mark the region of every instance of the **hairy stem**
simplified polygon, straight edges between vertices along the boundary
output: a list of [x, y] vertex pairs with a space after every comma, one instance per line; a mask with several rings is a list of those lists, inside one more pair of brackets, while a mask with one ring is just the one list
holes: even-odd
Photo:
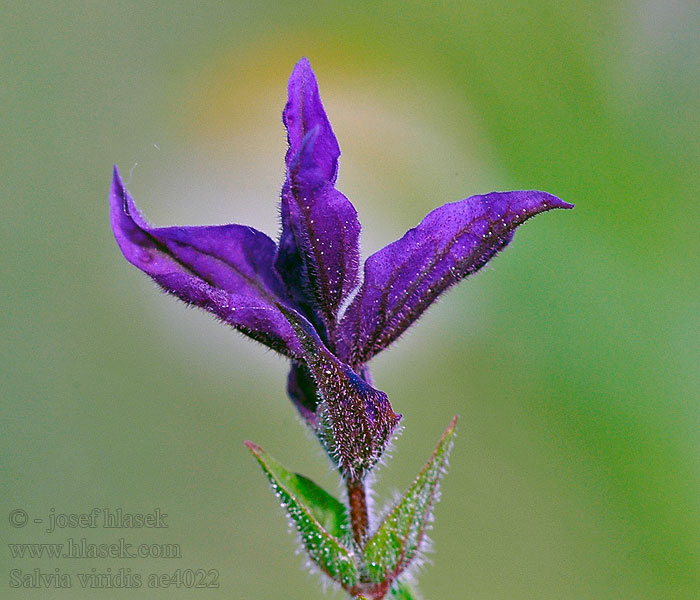
[[368, 532], [369, 520], [366, 491], [364, 482], [360, 480], [350, 479], [347, 482], [347, 490], [353, 536], [358, 546], [362, 547], [366, 538]]
[[386, 582], [382, 583], [367, 586], [361, 591], [355, 592], [351, 592], [351, 595], [357, 600], [384, 600], [388, 591], [390, 586], [390, 582]]

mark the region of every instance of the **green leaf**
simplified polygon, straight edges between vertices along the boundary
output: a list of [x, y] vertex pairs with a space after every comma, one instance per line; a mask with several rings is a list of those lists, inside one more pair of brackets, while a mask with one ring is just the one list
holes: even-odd
[[[377, 583], [393, 580], [406, 569], [418, 553], [425, 538], [426, 528], [432, 517], [432, 510], [436, 502], [440, 478], [445, 471], [448, 456], [451, 449], [454, 436], [457, 417], [454, 417], [438, 444], [430, 459], [401, 499], [385, 518], [374, 535], [368, 541], [364, 550], [364, 575], [369, 581]], [[409, 597], [400, 595], [395, 598]]]
[[326, 574], [347, 589], [355, 585], [358, 580], [358, 570], [353, 552], [345, 545], [344, 540], [351, 536], [347, 512], [343, 504], [308, 478], [291, 472], [286, 469], [260, 447], [250, 442], [244, 442], [258, 460], [281, 504], [293, 522], [299, 534], [301, 542], [312, 561]]
[[387, 597], [388, 599], [395, 600], [421, 600], [422, 598], [415, 589], [414, 589], [406, 583], [401, 581], [396, 581], [392, 587]]

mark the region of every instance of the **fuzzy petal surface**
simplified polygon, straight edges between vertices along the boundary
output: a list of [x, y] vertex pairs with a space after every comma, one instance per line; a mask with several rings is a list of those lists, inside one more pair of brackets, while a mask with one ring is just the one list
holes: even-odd
[[327, 344], [332, 340], [338, 308], [358, 283], [360, 226], [356, 210], [347, 198], [335, 188], [338, 164], [339, 148], [321, 101], [315, 76], [307, 60], [303, 58], [296, 66], [289, 80], [289, 97], [283, 116], [288, 135], [289, 147], [286, 157], [287, 177], [281, 194], [281, 214], [282, 228], [275, 266], [285, 283], [288, 293], [318, 328]]
[[497, 192], [475, 196], [439, 207], [428, 214], [417, 227], [410, 230], [401, 238], [370, 256], [365, 263], [363, 284], [347, 311], [341, 324], [338, 353], [341, 359], [356, 367], [364, 363], [393, 342], [448, 288], [467, 276], [477, 271], [510, 242], [517, 227], [536, 214], [556, 208], [573, 208], [571, 204], [566, 203], [554, 196], [540, 191], [516, 191], [512, 192]]
[[293, 327], [303, 349], [305, 364], [319, 392], [319, 403], [316, 410], [316, 433], [325, 449], [347, 479], [362, 480], [382, 456], [402, 416], [395, 413], [386, 394], [372, 387], [348, 366], [340, 361], [324, 346], [314, 330], [306, 322], [298, 320], [297, 315], [282, 308]]
[[289, 147], [286, 156], [287, 167], [289, 168], [300, 151], [307, 134], [314, 129], [318, 129], [318, 138], [312, 153], [313, 160], [321, 172], [320, 176], [331, 185], [336, 181], [340, 149], [322, 103], [317, 81], [308, 59], [302, 58], [294, 67], [288, 83], [288, 100], [283, 112], [283, 121], [287, 131]]
[[247, 335], [288, 356], [301, 357], [301, 348], [293, 330], [275, 304], [286, 301], [279, 278], [273, 267], [276, 247], [273, 241], [264, 234], [250, 227], [234, 225], [195, 227], [151, 227], [143, 218], [123, 184], [115, 166], [110, 199], [111, 222], [116, 240], [126, 259], [154, 279], [163, 289], [190, 304], [203, 308]]

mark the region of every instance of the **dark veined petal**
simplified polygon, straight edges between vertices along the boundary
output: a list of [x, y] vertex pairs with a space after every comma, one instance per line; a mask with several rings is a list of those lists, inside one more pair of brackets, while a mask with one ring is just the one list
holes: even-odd
[[288, 376], [287, 385], [287, 393], [301, 415], [309, 425], [315, 428], [317, 424], [316, 410], [320, 401], [316, 384], [308, 369], [304, 364], [295, 362], [291, 366]]
[[532, 216], [556, 208], [574, 207], [547, 193], [536, 191], [513, 191], [475, 196], [437, 208], [427, 215], [418, 226], [410, 230], [401, 238], [370, 256], [365, 263], [363, 285], [346, 312], [340, 330], [339, 356], [354, 366], [362, 364], [394, 341], [449, 287], [482, 267], [511, 241], [516, 228]]
[[288, 321], [279, 311], [276, 304], [286, 299], [280, 295], [281, 284], [273, 267], [276, 245], [266, 235], [252, 228], [238, 225], [153, 228], [144, 220], [123, 184], [115, 167], [110, 199], [111, 220], [115, 238], [126, 259], [151, 277], [164, 289], [186, 302], [203, 308], [247, 335], [288, 356], [301, 357], [301, 348], [295, 334]]
[[289, 81], [289, 98], [283, 117], [288, 133], [289, 149], [286, 156], [287, 176], [281, 195], [281, 210], [282, 230], [275, 265], [287, 288], [287, 292], [321, 331], [326, 342], [332, 341], [338, 307], [358, 283], [360, 226], [355, 208], [344, 195], [335, 189], [339, 148], [321, 102], [315, 77], [307, 60], [303, 58], [295, 67]]
[[323, 344], [314, 329], [296, 313], [281, 307], [294, 329], [303, 350], [305, 362], [319, 392], [319, 403], [316, 413], [317, 422], [316, 433], [332, 460], [336, 463], [347, 480], [362, 480], [382, 456], [402, 416], [394, 412], [386, 394], [372, 387], [346, 365], [338, 360]]

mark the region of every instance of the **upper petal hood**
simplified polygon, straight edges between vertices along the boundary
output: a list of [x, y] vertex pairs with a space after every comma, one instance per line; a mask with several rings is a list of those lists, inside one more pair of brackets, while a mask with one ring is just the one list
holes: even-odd
[[318, 138], [312, 152], [313, 161], [318, 167], [324, 180], [332, 185], [336, 181], [340, 151], [339, 146], [321, 101], [317, 80], [307, 58], [302, 58], [294, 67], [288, 83], [288, 100], [283, 113], [283, 121], [287, 131], [289, 147], [286, 156], [286, 163], [288, 167], [294, 162], [295, 157], [299, 154], [307, 134], [315, 128], [318, 132]]
[[332, 344], [338, 308], [358, 283], [360, 226], [355, 209], [346, 197], [334, 188], [340, 151], [321, 101], [315, 77], [307, 60], [303, 58], [296, 66], [289, 80], [289, 99], [284, 111], [283, 119], [288, 132], [289, 149], [286, 158], [287, 175], [281, 197], [281, 212], [282, 228], [275, 265], [287, 288], [288, 293], [320, 330], [326, 342]]

